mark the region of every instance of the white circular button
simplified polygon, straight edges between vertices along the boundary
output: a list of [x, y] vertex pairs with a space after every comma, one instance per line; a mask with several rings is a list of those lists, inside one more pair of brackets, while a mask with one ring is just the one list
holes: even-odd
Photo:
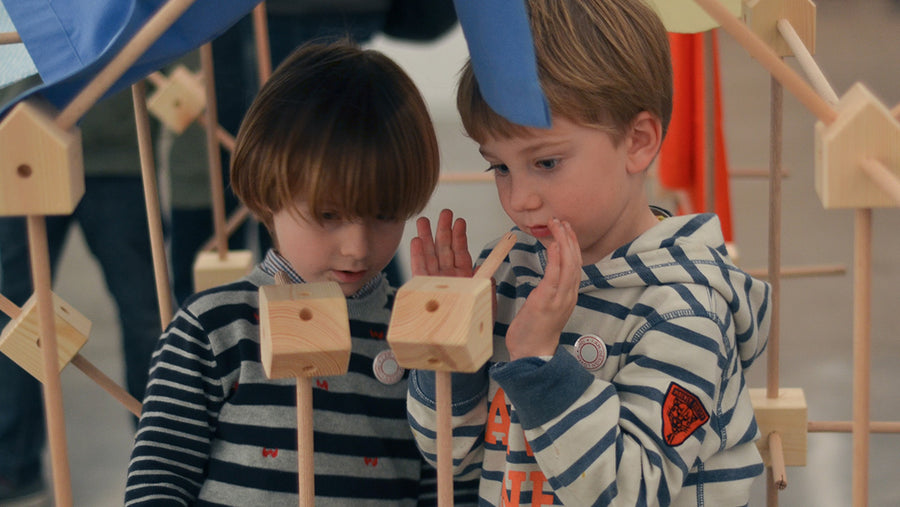
[[583, 367], [592, 371], [601, 368], [607, 359], [607, 352], [606, 347], [601, 339], [595, 335], [588, 335], [582, 336], [576, 340], [574, 347], [576, 357]]
[[377, 355], [373, 362], [373, 371], [377, 379], [384, 384], [389, 385], [395, 384], [403, 378], [405, 371], [398, 363], [392, 350], [388, 349], [381, 352]]

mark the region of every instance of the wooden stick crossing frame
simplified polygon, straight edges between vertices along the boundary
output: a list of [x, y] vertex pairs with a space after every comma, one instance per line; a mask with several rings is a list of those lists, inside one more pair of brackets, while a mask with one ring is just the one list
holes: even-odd
[[[870, 383], [871, 339], [870, 332], [872, 213], [871, 208], [859, 208], [855, 213], [853, 308], [853, 416], [852, 426], [853, 442], [852, 499], [854, 507], [868, 506], [868, 483], [870, 415]], [[741, 44], [782, 85], [787, 88], [825, 125], [831, 125], [837, 117], [837, 113], [826, 100], [820, 97], [776, 55], [774, 51], [715, 0], [693, 0], [698, 4]], [[872, 159], [859, 161], [863, 171], [877, 182], [881, 182], [896, 201], [900, 204], [900, 181], [879, 162]], [[789, 24], [778, 22], [778, 29], [788, 41], [791, 37]], [[767, 498], [770, 505], [777, 505], [777, 497], [770, 488]], [[820, 88], [824, 88], [828, 99], [833, 98], [821, 79], [814, 76]], [[769, 384], [767, 393], [777, 392], [777, 385]], [[814, 70], [810, 63], [811, 58], [800, 57], [806, 61], [804, 65]], [[769, 380], [777, 379], [777, 374], [769, 371]], [[899, 106], [891, 112], [897, 117]], [[772, 477], [770, 484], [776, 483], [778, 477]], [[773, 318], [773, 332], [776, 323]]]

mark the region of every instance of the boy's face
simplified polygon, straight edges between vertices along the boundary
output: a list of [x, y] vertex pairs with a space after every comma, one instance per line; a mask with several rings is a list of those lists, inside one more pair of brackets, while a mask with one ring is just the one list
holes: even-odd
[[345, 296], [350, 296], [359, 290], [386, 266], [398, 248], [404, 229], [404, 222], [400, 220], [386, 220], [370, 218], [360, 218], [352, 219], [340, 216], [337, 212], [324, 214], [320, 223], [313, 218], [305, 201], [297, 201], [295, 209], [288, 207], [272, 215], [279, 253], [291, 263], [294, 270], [307, 282], [337, 281]]
[[643, 169], [635, 171], [631, 149], [634, 141], [628, 136], [616, 147], [608, 133], [582, 125], [554, 116], [551, 130], [529, 129], [529, 135], [502, 139], [490, 138], [481, 145], [480, 151], [493, 170], [501, 204], [507, 214], [520, 229], [536, 238], [547, 247], [553, 240], [547, 225], [552, 218], [568, 221], [572, 226], [578, 239], [584, 264], [594, 264], [620, 246], [631, 240], [648, 228], [650, 213], [643, 195]]

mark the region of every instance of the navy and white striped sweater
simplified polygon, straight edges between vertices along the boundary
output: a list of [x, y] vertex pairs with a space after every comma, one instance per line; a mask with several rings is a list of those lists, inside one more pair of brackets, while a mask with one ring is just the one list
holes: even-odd
[[[270, 251], [265, 260], [242, 280], [198, 294], [187, 302], [162, 336], [153, 358], [150, 378], [128, 472], [125, 505], [187, 505], [296, 506], [298, 502], [296, 407], [295, 379], [267, 380], [259, 358], [258, 287], [275, 283], [273, 273], [286, 268], [296, 283], [301, 281], [278, 255]], [[347, 301], [352, 339], [352, 353], [347, 375], [313, 378], [315, 489], [317, 506], [404, 506], [427, 505], [435, 500], [434, 470], [424, 462], [415, 447], [406, 418], [405, 400], [407, 379], [388, 386], [373, 376], [373, 358], [388, 347], [385, 337], [395, 290], [381, 276]], [[474, 500], [470, 483], [469, 499], [462, 484], [458, 489], [461, 503]]]
[[[494, 357], [479, 374], [453, 375], [454, 464], [459, 477], [480, 478], [480, 505], [567, 505], [571, 506], [612, 505], [738, 506], [748, 504], [750, 484], [764, 469], [754, 442], [759, 436], [743, 372], [764, 349], [769, 329], [769, 286], [736, 268], [727, 257], [717, 216], [706, 214], [666, 219], [596, 264], [584, 267], [577, 305], [560, 338], [561, 345], [553, 357], [509, 361], [503, 338], [509, 323], [543, 275], [546, 251], [535, 239], [517, 230], [520, 239], [495, 274], [498, 287], [498, 313], [494, 331]], [[415, 370], [410, 377], [408, 408], [416, 439], [427, 460], [435, 461], [435, 424], [433, 375]], [[572, 347], [581, 335], [600, 336], [609, 358], [598, 368], [589, 371], [576, 359]]]

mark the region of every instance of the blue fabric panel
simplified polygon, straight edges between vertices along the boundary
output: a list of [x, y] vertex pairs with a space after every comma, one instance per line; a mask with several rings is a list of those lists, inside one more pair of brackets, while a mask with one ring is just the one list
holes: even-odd
[[[19, 97], [15, 102], [35, 93], [40, 94], [60, 109], [64, 107], [108, 64], [163, 4], [163, 0], [17, 0], [2, 0], [45, 84]], [[260, 0], [236, 0], [220, 1], [198, 0], [170, 27], [105, 94], [109, 95], [130, 85], [188, 52], [215, 38], [251, 10]]]
[[493, 110], [512, 122], [522, 125], [549, 129], [551, 125], [550, 110], [538, 80], [533, 41], [523, 0], [454, 0], [459, 20], [467, 42], [474, 72], [482, 95]]

